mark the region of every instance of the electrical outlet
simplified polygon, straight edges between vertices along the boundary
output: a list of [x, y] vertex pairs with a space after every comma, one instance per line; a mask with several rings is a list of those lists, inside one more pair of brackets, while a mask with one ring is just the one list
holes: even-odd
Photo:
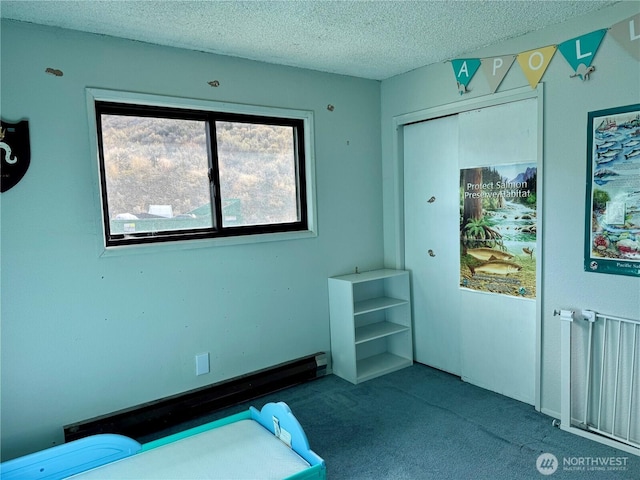
[[196, 372], [197, 376], [209, 373], [210, 372], [209, 353], [202, 353], [195, 356]]

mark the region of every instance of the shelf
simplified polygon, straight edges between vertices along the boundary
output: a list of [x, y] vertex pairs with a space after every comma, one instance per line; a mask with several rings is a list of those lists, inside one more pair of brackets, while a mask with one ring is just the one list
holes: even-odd
[[375, 311], [397, 306], [401, 305], [408, 304], [408, 301], [394, 298], [386, 297], [379, 297], [375, 298], [369, 299], [363, 301], [355, 302], [354, 307], [354, 315], [359, 315]]
[[350, 274], [334, 277], [333, 278], [355, 284], [359, 283], [385, 279], [404, 275], [406, 272], [401, 270], [387, 269], [382, 269], [380, 270], [367, 271], [354, 274]]
[[355, 384], [413, 365], [413, 348], [411, 314], [411, 300], [409, 271], [382, 269], [355, 274], [332, 277], [328, 279], [332, 360], [333, 373], [350, 382]]
[[409, 327], [385, 321], [367, 325], [356, 329], [355, 336], [355, 345], [398, 333], [404, 332], [409, 330]]
[[367, 358], [357, 361], [357, 383], [362, 382], [406, 367], [412, 365], [412, 360], [401, 357], [387, 352]]

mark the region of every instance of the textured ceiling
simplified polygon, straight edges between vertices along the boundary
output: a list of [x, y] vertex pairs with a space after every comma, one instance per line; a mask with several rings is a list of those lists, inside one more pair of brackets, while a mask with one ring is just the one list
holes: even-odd
[[110, 1], [97, 0], [71, 1], [21, 1], [1, 0], [0, 17], [5, 18], [220, 54], [365, 78], [381, 80], [423, 66], [458, 57], [483, 47], [588, 13], [618, 2], [593, 0], [571, 1], [530, 0], [526, 1], [465, 1], [461, 0], [385, 1], [378, 0], [346, 1], [311, 0], [265, 1], [184, 1], [180, 0]]

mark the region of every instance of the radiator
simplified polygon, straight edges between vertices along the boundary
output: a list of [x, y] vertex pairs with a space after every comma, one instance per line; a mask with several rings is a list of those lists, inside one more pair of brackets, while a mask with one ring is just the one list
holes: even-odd
[[587, 310], [576, 311], [561, 310], [553, 313], [559, 314], [562, 321], [561, 334], [562, 353], [561, 358], [562, 398], [560, 427], [565, 430], [640, 456], [640, 321], [602, 314]]
[[235, 405], [296, 385], [306, 382], [325, 375], [327, 367], [327, 355], [323, 351], [318, 353], [273, 366], [248, 374], [158, 400], [64, 426], [65, 443], [91, 435], [106, 433], [122, 434], [144, 443], [169, 428]]

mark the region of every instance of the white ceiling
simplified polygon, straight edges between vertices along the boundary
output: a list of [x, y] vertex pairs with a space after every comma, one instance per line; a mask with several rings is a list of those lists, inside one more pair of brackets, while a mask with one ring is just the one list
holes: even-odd
[[586, 0], [576, 1], [534, 0], [522, 1], [506, 0], [494, 1], [474, 0], [423, 1], [343, 0], [234, 1], [212, 0], [189, 1], [183, 0], [142, 0], [26, 1], [0, 0], [0, 17], [119, 37], [146, 42], [372, 79], [382, 80], [423, 66], [462, 56], [477, 49], [594, 11], [617, 2], [612, 0]]

